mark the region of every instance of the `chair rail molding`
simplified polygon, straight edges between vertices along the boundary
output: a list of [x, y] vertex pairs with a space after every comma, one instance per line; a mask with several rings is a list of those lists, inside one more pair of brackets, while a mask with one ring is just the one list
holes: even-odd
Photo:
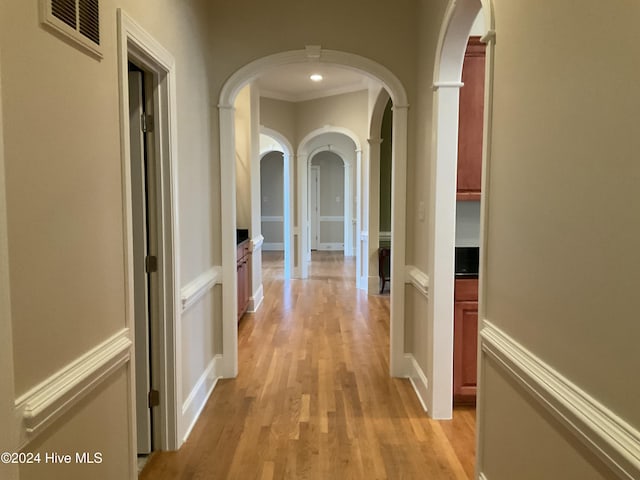
[[620, 478], [631, 480], [640, 478], [640, 432], [583, 390], [521, 345], [513, 338], [487, 320], [484, 320], [480, 336], [482, 353], [493, 359], [498, 365], [524, 387], [525, 391], [537, 400], [569, 431], [600, 457], [603, 462]]
[[30, 442], [49, 425], [104, 381], [113, 373], [130, 361], [132, 343], [129, 329], [125, 328], [70, 363], [15, 400], [15, 408], [22, 420], [22, 428], [20, 441], [21, 449]]
[[261, 248], [264, 242], [264, 236], [260, 234], [260, 235], [257, 236], [252, 238], [251, 241], [252, 251], [255, 251]]
[[198, 302], [199, 300], [217, 284], [221, 284], [222, 280], [222, 266], [214, 266], [191, 281], [181, 289], [181, 295], [182, 311], [183, 313]]
[[429, 276], [417, 267], [412, 265], [406, 265], [406, 276], [405, 283], [409, 283], [413, 285], [417, 290], [420, 293], [426, 298], [429, 299]]

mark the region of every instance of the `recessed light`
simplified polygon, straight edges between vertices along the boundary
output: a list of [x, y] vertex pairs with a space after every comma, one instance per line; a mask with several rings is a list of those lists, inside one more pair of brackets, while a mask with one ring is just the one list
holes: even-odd
[[312, 81], [317, 82], [319, 82], [323, 80], [323, 76], [319, 74], [313, 74], [309, 77]]

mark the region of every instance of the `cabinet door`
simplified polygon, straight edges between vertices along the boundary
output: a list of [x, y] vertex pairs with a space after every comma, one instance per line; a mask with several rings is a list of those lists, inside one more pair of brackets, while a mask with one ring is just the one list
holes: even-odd
[[245, 285], [245, 269], [242, 258], [237, 262], [237, 286], [238, 318], [238, 322], [242, 316], [244, 312]]
[[477, 348], [478, 326], [478, 302], [472, 301], [455, 302], [454, 316], [454, 403], [474, 403], [477, 389]]
[[459, 120], [458, 156], [457, 196], [458, 200], [480, 200], [481, 187], [483, 129], [485, 58], [485, 45], [480, 42], [480, 37], [471, 37], [468, 43], [463, 66], [462, 79], [464, 86], [460, 89]]

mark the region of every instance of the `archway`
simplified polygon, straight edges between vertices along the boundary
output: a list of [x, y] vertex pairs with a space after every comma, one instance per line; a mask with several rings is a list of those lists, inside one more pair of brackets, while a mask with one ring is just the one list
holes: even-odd
[[[224, 207], [221, 211], [223, 288], [222, 297], [223, 307], [223, 350], [222, 373], [224, 377], [236, 377], [238, 370], [237, 332], [237, 288], [235, 282], [236, 269], [235, 254], [235, 156], [234, 101], [240, 90], [269, 68], [304, 62], [318, 62], [336, 65], [358, 72], [382, 84], [388, 92], [394, 103], [395, 113], [393, 121], [394, 143], [393, 160], [394, 168], [392, 230], [395, 240], [392, 252], [392, 277], [403, 278], [405, 266], [406, 176], [407, 152], [407, 114], [408, 106], [406, 92], [398, 78], [384, 66], [367, 58], [351, 53], [323, 49], [319, 46], [309, 46], [305, 49], [279, 53], [256, 60], [239, 69], [227, 81], [221, 91], [219, 105], [220, 127], [221, 198]], [[391, 288], [390, 331], [390, 373], [394, 376], [405, 376], [407, 372], [404, 350], [404, 283], [393, 282]], [[302, 248], [300, 213], [303, 209], [298, 205], [297, 223], [293, 228], [293, 262], [296, 267], [301, 264]]]
[[[314, 154], [331, 149], [328, 144], [322, 145], [314, 145], [315, 140], [320, 139], [329, 134], [337, 134], [350, 140], [354, 144], [355, 163], [359, 165], [362, 161], [362, 154], [361, 143], [356, 134], [345, 128], [339, 127], [326, 126], [308, 133], [301, 141], [298, 150], [298, 198], [300, 225], [308, 225], [309, 220], [308, 207], [308, 185], [309, 163]], [[345, 256], [353, 256], [353, 246], [355, 233], [351, 222], [356, 209], [352, 203], [353, 191], [352, 187], [353, 179], [353, 163], [346, 151], [333, 147], [343, 161], [345, 166], [344, 213], [343, 223], [345, 242]], [[306, 278], [308, 274], [308, 253], [310, 249], [309, 234], [307, 229], [303, 228], [300, 235], [300, 251], [304, 253], [300, 257], [298, 274], [300, 278]], [[356, 256], [359, 262], [359, 251]], [[357, 203], [361, 202], [360, 196]]]
[[[430, 233], [429, 258], [430, 295], [429, 318], [431, 363], [426, 375], [429, 379], [429, 389], [426, 404], [433, 418], [451, 418], [452, 410], [453, 333], [455, 214], [459, 98], [465, 49], [473, 22], [482, 8], [484, 14], [486, 34], [482, 38], [487, 44], [484, 125], [483, 170], [481, 233], [484, 232], [484, 218], [487, 206], [485, 201], [488, 185], [486, 181], [489, 155], [487, 138], [491, 136], [491, 105], [493, 48], [495, 43], [493, 12], [491, 0], [451, 0], [447, 9], [439, 37], [434, 72], [434, 137], [433, 156], [435, 163], [430, 180], [432, 225]], [[480, 308], [478, 315], [480, 323], [484, 317], [482, 293], [482, 278], [484, 254], [482, 252], [480, 269]], [[485, 238], [481, 234], [480, 252], [484, 251]]]
[[[293, 268], [292, 241], [293, 233], [292, 225], [293, 209], [292, 195], [293, 189], [292, 161], [293, 149], [289, 141], [285, 136], [274, 130], [261, 125], [260, 133], [269, 137], [274, 140], [274, 145], [261, 146], [260, 155], [261, 160], [269, 151], [281, 151], [283, 154], [283, 179], [284, 185], [283, 198], [284, 206], [283, 210], [284, 246], [284, 275], [286, 280], [292, 278]], [[258, 198], [252, 201], [260, 201]]]

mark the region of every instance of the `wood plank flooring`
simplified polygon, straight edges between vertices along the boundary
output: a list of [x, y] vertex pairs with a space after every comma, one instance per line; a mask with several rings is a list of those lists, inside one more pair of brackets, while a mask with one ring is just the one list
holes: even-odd
[[239, 376], [219, 382], [187, 442], [178, 452], [159, 452], [152, 455], [139, 478], [156, 480], [199, 479], [257, 479], [261, 480], [300, 479], [336, 480], [349, 479], [472, 479], [475, 459], [475, 409], [455, 409], [453, 421], [432, 421], [423, 411], [408, 380], [389, 378], [389, 296], [368, 296], [355, 288], [355, 262], [339, 253], [313, 252], [309, 280], [283, 281], [282, 254], [266, 251], [263, 256], [265, 300], [258, 313], [245, 315], [239, 325]]

